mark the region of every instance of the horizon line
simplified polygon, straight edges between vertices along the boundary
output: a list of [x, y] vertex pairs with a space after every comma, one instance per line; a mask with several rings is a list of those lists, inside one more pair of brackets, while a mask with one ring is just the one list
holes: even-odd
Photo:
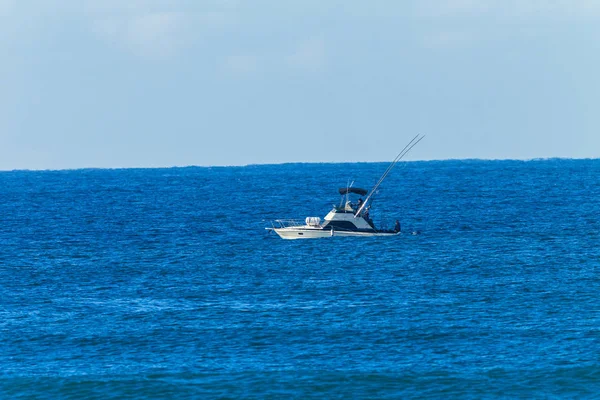
[[[239, 168], [259, 166], [274, 166], [296, 164], [361, 164], [390, 163], [391, 161], [381, 160], [383, 161], [296, 161], [274, 162], [260, 163], [238, 164], [204, 165], [181, 165], [159, 166], [130, 166], [124, 167], [120, 166], [114, 167], [85, 167], [63, 168], [43, 168], [38, 169], [26, 168], [0, 169], [0, 172], [52, 172], [69, 171], [92, 170], [109, 170], [142, 169], [166, 169], [189, 168]], [[532, 158], [459, 158], [437, 159], [426, 159], [404, 160], [400, 162], [410, 163], [415, 162], [441, 162], [464, 161], [519, 161], [523, 162], [557, 160], [598, 160], [600, 157], [534, 157]]]

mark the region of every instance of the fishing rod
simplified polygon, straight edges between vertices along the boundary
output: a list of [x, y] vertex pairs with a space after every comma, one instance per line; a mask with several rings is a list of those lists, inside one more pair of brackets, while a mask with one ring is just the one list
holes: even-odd
[[418, 135], [413, 138], [397, 156], [387, 168], [384, 173], [370, 192], [365, 200], [362, 205], [355, 214], [355, 218], [359, 215], [378, 188], [397, 163], [407, 155], [413, 147], [417, 145], [425, 136]]
[[410, 152], [412, 148], [418, 144], [425, 136], [424, 135], [421, 137], [409, 147], [399, 154], [399, 155], [393, 162], [388, 169], [384, 174], [380, 180], [372, 190], [370, 195], [374, 194], [376, 190], [383, 181], [402, 158], [403, 158]]
[[404, 148], [396, 157], [388, 167], [383, 174], [376, 184], [370, 192], [360, 208], [355, 215], [360, 215], [360, 213], [366, 206], [368, 201], [375, 193], [378, 188], [381, 184], [398, 162], [406, 156], [414, 146], [420, 142], [425, 136], [416, 135]]
[[376, 189], [382, 182], [385, 178], [390, 173], [392, 168], [394, 168], [398, 161], [404, 157], [412, 148], [426, 136], [422, 136], [407, 149], [402, 153], [400, 157], [396, 157], [398, 158], [390, 165], [390, 167], [384, 174], [376, 186], [372, 191], [374, 192]]
[[385, 177], [385, 176], [391, 169], [395, 163], [404, 151], [420, 136], [416, 135], [402, 150], [396, 157], [388, 167], [387, 167], [382, 176], [378, 181], [375, 186], [377, 186], [382, 182]]

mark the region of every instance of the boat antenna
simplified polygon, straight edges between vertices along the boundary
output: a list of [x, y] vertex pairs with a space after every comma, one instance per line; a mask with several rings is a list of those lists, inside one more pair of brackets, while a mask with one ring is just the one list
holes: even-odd
[[348, 179], [346, 189], [346, 194], [342, 195], [340, 202], [340, 207], [342, 207], [348, 200], [348, 194], [349, 190], [354, 184], [354, 179], [350, 184], [350, 179]]
[[362, 205], [356, 213], [355, 218], [360, 214], [383, 181], [391, 171], [397, 163], [407, 155], [413, 147], [417, 145], [425, 136], [418, 134], [410, 141], [396, 157], [387, 168], [381, 177], [376, 184], [371, 190]]

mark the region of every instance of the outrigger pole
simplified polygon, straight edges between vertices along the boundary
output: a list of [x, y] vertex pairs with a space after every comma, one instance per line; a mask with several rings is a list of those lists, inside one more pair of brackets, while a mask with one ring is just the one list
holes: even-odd
[[360, 214], [383, 181], [391, 171], [396, 164], [409, 153], [411, 149], [419, 143], [425, 136], [425, 135], [422, 136], [419, 134], [414, 137], [396, 157], [392, 162], [387, 168], [381, 177], [376, 184], [371, 190], [367, 197], [360, 208], [355, 214], [355, 218]]

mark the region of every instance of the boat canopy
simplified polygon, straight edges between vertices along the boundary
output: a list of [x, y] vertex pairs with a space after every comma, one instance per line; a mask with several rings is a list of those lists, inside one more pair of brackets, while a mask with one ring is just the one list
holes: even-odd
[[348, 188], [341, 188], [340, 187], [339, 192], [341, 195], [345, 195], [349, 193], [354, 193], [363, 196], [367, 194], [368, 192], [367, 190], [360, 188], [350, 187]]

